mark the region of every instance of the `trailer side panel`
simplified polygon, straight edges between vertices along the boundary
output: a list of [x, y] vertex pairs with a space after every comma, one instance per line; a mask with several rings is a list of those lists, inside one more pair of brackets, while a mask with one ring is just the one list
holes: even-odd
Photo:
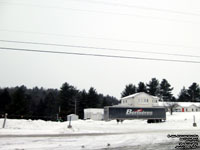
[[165, 108], [161, 107], [153, 108], [148, 108], [130, 107], [115, 107], [109, 106], [111, 107], [105, 107], [104, 112], [104, 119], [107, 120], [119, 119], [123, 120], [128, 119], [159, 119], [166, 120], [166, 115]]

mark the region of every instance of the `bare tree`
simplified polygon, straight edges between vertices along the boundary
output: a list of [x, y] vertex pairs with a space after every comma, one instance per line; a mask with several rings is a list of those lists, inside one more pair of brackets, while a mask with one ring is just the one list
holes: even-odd
[[167, 108], [171, 115], [172, 115], [176, 107], [179, 106], [176, 102], [167, 102], [165, 105], [166, 109]]

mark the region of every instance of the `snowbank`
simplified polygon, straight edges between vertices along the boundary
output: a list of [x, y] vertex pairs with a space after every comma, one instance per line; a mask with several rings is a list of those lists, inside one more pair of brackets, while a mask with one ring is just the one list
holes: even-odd
[[[78, 133], [108, 133], [131, 132], [136, 132], [154, 130], [195, 130], [200, 129], [200, 113], [198, 112], [176, 112], [172, 115], [167, 114], [167, 118], [166, 122], [153, 124], [147, 124], [146, 120], [126, 120], [121, 124], [117, 124], [115, 120], [107, 122], [103, 121], [84, 120], [72, 121], [72, 129], [68, 129], [67, 127], [69, 123], [67, 122], [57, 122], [38, 120], [25, 120], [7, 119], [5, 129], [0, 129], [0, 134], [47, 134]], [[195, 116], [197, 124], [197, 128], [193, 128], [192, 123], [193, 125], [193, 116]], [[3, 125], [3, 119], [0, 119], [0, 126]]]

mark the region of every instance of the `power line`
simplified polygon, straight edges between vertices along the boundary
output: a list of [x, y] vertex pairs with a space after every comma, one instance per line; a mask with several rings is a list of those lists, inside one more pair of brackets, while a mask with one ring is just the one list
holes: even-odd
[[52, 33], [38, 32], [28, 31], [16, 30], [0, 29], [1, 32], [14, 32], [30, 34], [32, 34], [46, 35], [55, 36], [65, 37], [80, 38], [90, 39], [101, 40], [110, 41], [119, 42], [134, 43], [143, 44], [154, 45], [161, 46], [176, 47], [189, 48], [196, 49], [200, 49], [200, 47], [187, 46], [178, 44], [167, 44], [163, 43], [149, 42], [140, 41], [132, 40], [124, 40], [120, 39], [106, 38], [98, 37], [88, 36], [90, 37], [86, 36], [70, 35], [64, 34]]
[[66, 10], [67, 9], [72, 11], [76, 11], [90, 13], [96, 13], [107, 14], [114, 15], [129, 16], [143, 18], [153, 19], [160, 20], [164, 20], [176, 22], [182, 22], [187, 23], [200, 24], [200, 22], [196, 22], [185, 20], [177, 19], [167, 18], [159, 17], [149, 16], [134, 14], [122, 13], [112, 12], [104, 11], [92, 10], [78, 9], [72, 8], [60, 7], [56, 6], [58, 7], [52, 6], [45, 6], [37, 4], [31, 4], [17, 3], [1, 2], [0, 3], [9, 4], [16, 5], [20, 5], [29, 6], [36, 7], [45, 8], [62, 10]]
[[50, 43], [34, 42], [21, 41], [5, 40], [1, 40], [0, 38], [0, 42], [16, 43], [27, 44], [42, 45], [51, 46], [68, 47], [76, 48], [89, 49], [105, 50], [110, 51], [119, 51], [126, 52], [143, 53], [150, 54], [165, 55], [174, 56], [187, 57], [200, 58], [200, 56], [196, 55], [189, 55], [179, 54], [167, 53], [155, 52], [149, 51], [151, 52], [145, 51], [132, 50], [128, 49], [120, 49], [114, 48], [98, 47], [86, 46], [74, 45], [60, 44]]
[[84, 53], [78, 53], [72, 52], [56, 51], [48, 51], [44, 50], [28, 49], [16, 48], [4, 47], [0, 47], [1, 50], [18, 51], [35, 52], [40, 53], [44, 53], [61, 54], [74, 55], [85, 56], [102, 57], [111, 58], [128, 59], [144, 60], [157, 61], [174, 62], [191, 63], [200, 64], [200, 61], [188, 61], [184, 60], [168, 59], [161, 59], [153, 58], [137, 57], [126, 56], [116, 55], [104, 55], [100, 54]]
[[102, 4], [104, 5], [117, 6], [131, 8], [133, 8], [147, 10], [162, 12], [172, 13], [186, 15], [200, 16], [200, 14], [191, 12], [187, 12], [174, 10], [166, 9], [154, 8], [142, 6], [135, 5], [131, 5], [119, 3], [112, 3], [105, 1], [107, 2], [98, 1], [90, 0], [86, 0], [82, 1], [84, 0], [79, 1], [81, 0], [75, 0], [77, 1], [84, 2], [88, 1], [86, 2], [93, 3]]
[[[131, 5], [119, 3], [113, 3], [105, 1], [104, 2], [102, 1], [86, 0], [82, 1], [84, 0], [75, 0], [77, 1], [85, 3], [86, 2], [96, 4], [100, 4], [112, 6], [116, 6], [130, 8], [142, 9], [143, 10], [148, 10], [160, 12], [165, 12], [175, 14], [189, 15], [196, 16], [200, 16], [200, 14], [199, 13], [189, 12], [180, 11], [168, 9], [155, 8], [142, 6], [135, 5]], [[3, 3], [10, 3], [8, 2], [0, 2]], [[20, 4], [20, 3], [14, 3], [16, 4]], [[21, 3], [21, 5], [22, 4], [24, 3]]]

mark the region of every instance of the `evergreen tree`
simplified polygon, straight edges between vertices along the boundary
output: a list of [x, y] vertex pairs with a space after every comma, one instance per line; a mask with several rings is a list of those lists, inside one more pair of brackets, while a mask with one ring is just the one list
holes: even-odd
[[143, 83], [145, 82], [139, 82], [137, 90], [137, 92], [146, 92], [147, 94], [147, 89], [145, 84]]
[[44, 99], [44, 103], [46, 108], [44, 112], [44, 115], [49, 116], [56, 116], [56, 115], [58, 112], [58, 106], [56, 102], [58, 100], [57, 93], [56, 95], [55, 91], [51, 90], [49, 90], [45, 98]]
[[8, 111], [10, 103], [11, 103], [11, 98], [7, 88], [3, 90], [0, 92], [0, 113], [4, 114]]
[[102, 107], [109, 106], [111, 106], [119, 104], [119, 99], [118, 101], [115, 97], [107, 95], [108, 96], [104, 96], [103, 102], [104, 100], [103, 105]]
[[75, 107], [76, 97], [78, 93], [78, 90], [74, 87], [68, 84], [69, 83], [64, 83], [61, 88], [60, 93], [60, 101], [59, 105], [61, 108], [61, 116], [65, 117], [69, 114], [74, 113], [75, 108], [73, 107]]
[[46, 95], [47, 94], [45, 89], [36, 87], [32, 88], [34, 89], [29, 89], [29, 90], [27, 89], [28, 94], [29, 92], [30, 97], [29, 108], [29, 112], [30, 116], [37, 116], [36, 119], [42, 119], [44, 118], [40, 118], [45, 115], [44, 110], [47, 108], [44, 108], [45, 106], [44, 100]]
[[84, 90], [80, 92], [79, 97], [79, 108], [78, 106], [77, 112], [80, 118], [83, 119], [84, 117], [84, 109], [87, 108], [88, 108], [87, 97], [87, 92]]
[[92, 87], [91, 87], [88, 92], [87, 99], [88, 107], [91, 108], [99, 108], [100, 106], [99, 98], [98, 94], [94, 88]]
[[124, 91], [122, 91], [121, 96], [122, 97], [128, 96], [129, 95], [134, 94], [138, 91], [137, 90], [136, 86], [132, 84], [128, 84], [127, 86], [126, 84]]
[[105, 106], [109, 106], [108, 100], [107, 100], [105, 96], [103, 99], [102, 106], [103, 109]]
[[185, 87], [183, 87], [180, 92], [178, 97], [178, 101], [181, 102], [189, 102], [190, 98], [188, 91]]
[[15, 92], [13, 93], [12, 98], [12, 104], [11, 102], [10, 110], [9, 114], [15, 115], [19, 115], [23, 116], [28, 114], [28, 101], [29, 103], [28, 95], [24, 92], [26, 92], [26, 87], [24, 86], [20, 86], [22, 87], [17, 87]]
[[200, 101], [200, 88], [198, 84], [197, 83], [193, 83], [189, 88], [188, 91], [189, 97], [192, 102], [196, 102]]
[[47, 107], [43, 99], [41, 99], [40, 98], [39, 103], [37, 106], [37, 112], [33, 115], [36, 115], [38, 118], [43, 119], [44, 119], [45, 113], [45, 111]]
[[172, 92], [173, 88], [171, 88], [171, 86], [166, 79], [163, 79], [160, 84], [160, 90], [159, 97], [164, 101], [172, 101], [173, 100], [173, 96], [171, 92]]
[[157, 96], [159, 95], [159, 82], [156, 78], [152, 78], [150, 82], [149, 83], [148, 85], [147, 83], [147, 91], [150, 95]]

